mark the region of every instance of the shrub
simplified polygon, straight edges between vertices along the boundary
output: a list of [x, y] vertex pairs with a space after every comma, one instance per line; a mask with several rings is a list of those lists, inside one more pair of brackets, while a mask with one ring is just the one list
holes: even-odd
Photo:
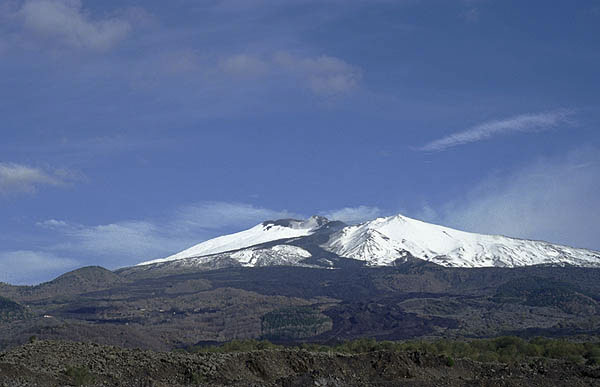
[[66, 369], [65, 374], [70, 377], [73, 383], [77, 386], [83, 386], [88, 385], [94, 383], [95, 379], [94, 375], [86, 368], [82, 366], [80, 367], [71, 366]]

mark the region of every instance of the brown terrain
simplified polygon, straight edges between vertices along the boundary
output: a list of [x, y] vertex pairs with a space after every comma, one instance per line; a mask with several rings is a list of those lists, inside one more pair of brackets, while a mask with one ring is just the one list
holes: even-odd
[[452, 269], [414, 260], [395, 267], [372, 269], [347, 267], [334, 270], [290, 267], [236, 268], [190, 272], [155, 272], [131, 268], [113, 272], [96, 266], [80, 269], [38, 286], [13, 286], [0, 283], [0, 351], [0, 386], [81, 384], [141, 386], [194, 385], [445, 385], [597, 385], [599, 355], [591, 352], [578, 360], [529, 358], [509, 365], [492, 360], [455, 357], [450, 367], [443, 356], [421, 352], [376, 350], [360, 353], [317, 352], [297, 349], [281, 349], [225, 353], [179, 353], [172, 350], [190, 349], [241, 339], [259, 339], [287, 345], [310, 343], [331, 345], [358, 338], [401, 341], [413, 339], [434, 340], [442, 338], [465, 340], [511, 335], [526, 338], [539, 336], [565, 338], [581, 342], [597, 342], [600, 325], [600, 270], [571, 267], [534, 267], [515, 269]]
[[562, 361], [535, 360], [517, 364], [482, 363], [465, 359], [450, 363], [446, 357], [413, 352], [402, 353], [387, 351], [352, 354], [311, 352], [303, 350], [268, 350], [232, 353], [188, 353], [156, 352], [80, 343], [52, 341], [37, 341], [0, 354], [0, 386], [52, 386], [75, 385], [106, 386], [247, 386], [567, 386], [600, 386], [600, 368], [573, 364]]

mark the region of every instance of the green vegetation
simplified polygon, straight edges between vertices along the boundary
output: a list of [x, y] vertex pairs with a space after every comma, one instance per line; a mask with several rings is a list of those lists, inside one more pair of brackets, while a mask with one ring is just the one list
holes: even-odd
[[27, 317], [27, 312], [23, 306], [7, 298], [0, 296], [0, 322], [8, 322], [14, 320], [23, 319]]
[[533, 358], [559, 359], [581, 364], [600, 365], [600, 342], [590, 343], [581, 343], [563, 340], [536, 338], [529, 340], [509, 336], [500, 338], [465, 341], [439, 340], [434, 342], [418, 341], [400, 343], [398, 349], [407, 350], [418, 350], [430, 353], [441, 354], [455, 358], [468, 358], [476, 361], [509, 363], [518, 362]]
[[265, 338], [283, 340], [296, 339], [314, 336], [330, 329], [332, 324], [330, 319], [311, 307], [287, 307], [267, 313], [261, 319], [261, 330]]
[[[316, 352], [361, 353], [385, 350], [403, 352], [417, 351], [434, 355], [444, 356], [447, 367], [452, 367], [457, 359], [465, 358], [482, 362], [492, 362], [509, 363], [520, 362], [530, 359], [558, 359], [580, 364], [595, 365], [600, 365], [600, 342], [587, 342], [583, 343], [564, 340], [550, 339], [538, 337], [530, 340], [526, 340], [516, 337], [506, 336], [493, 339], [481, 339], [468, 341], [450, 340], [392, 342], [394, 341], [377, 341], [371, 338], [364, 338], [345, 342], [330, 346], [321, 344], [305, 343], [291, 347]], [[276, 345], [266, 340], [236, 340], [218, 346], [195, 347], [188, 349], [193, 352], [217, 352], [222, 353], [285, 348], [284, 346]]]
[[190, 374], [189, 373], [188, 384], [195, 385], [201, 385], [207, 382], [207, 379], [201, 374], [203, 373], [194, 372]]
[[65, 370], [65, 374], [70, 377], [72, 382], [76, 386], [83, 386], [91, 384], [95, 382], [95, 377], [88, 369], [84, 367], [80, 367], [70, 366]]

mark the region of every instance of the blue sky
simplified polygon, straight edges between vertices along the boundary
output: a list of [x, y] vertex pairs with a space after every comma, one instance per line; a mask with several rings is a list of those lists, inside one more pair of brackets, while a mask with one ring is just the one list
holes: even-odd
[[0, 282], [35, 283], [80, 266], [93, 264], [116, 268], [167, 255], [211, 237], [249, 227], [265, 219], [320, 214], [350, 222], [398, 213], [466, 230], [544, 240], [600, 250], [600, 131], [600, 1], [533, 1], [465, 0], [247, 0], [175, 1], [4, 0], [0, 10]]

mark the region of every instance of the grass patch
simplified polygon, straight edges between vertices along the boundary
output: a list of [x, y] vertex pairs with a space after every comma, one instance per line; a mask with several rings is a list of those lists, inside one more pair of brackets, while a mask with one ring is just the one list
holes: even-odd
[[328, 345], [313, 343], [304, 343], [292, 346], [283, 346], [274, 344], [267, 340], [236, 340], [216, 346], [197, 346], [186, 349], [192, 352], [216, 352], [220, 353], [252, 351], [257, 350], [293, 348], [307, 350], [313, 352], [332, 352], [353, 354], [379, 351], [383, 350], [401, 352], [412, 352], [416, 351], [445, 357], [447, 366], [452, 367], [457, 359], [464, 358], [482, 362], [515, 363], [537, 358], [565, 360], [574, 363], [600, 366], [600, 342], [577, 342], [539, 337], [527, 340], [511, 336], [505, 336], [492, 339], [482, 339], [466, 341], [457, 340], [411, 341], [377, 341], [371, 338], [365, 338], [343, 342], [333, 345]]
[[265, 338], [273, 340], [289, 340], [298, 339], [315, 336], [331, 328], [332, 323], [330, 319], [311, 307], [289, 307], [273, 311], [266, 314], [261, 318], [261, 330]]

